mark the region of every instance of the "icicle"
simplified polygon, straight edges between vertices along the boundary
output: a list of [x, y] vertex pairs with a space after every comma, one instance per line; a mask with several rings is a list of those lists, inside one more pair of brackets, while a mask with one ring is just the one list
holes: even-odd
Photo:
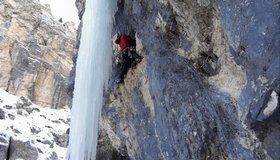
[[68, 159], [73, 160], [95, 160], [98, 131], [98, 122], [103, 102], [103, 91], [104, 83], [107, 83], [109, 73], [111, 64], [112, 49], [111, 34], [113, 23], [113, 14], [116, 7], [116, 0], [86, 0], [86, 7], [83, 19], [83, 24], [80, 48], [78, 55], [76, 73], [74, 96], [73, 101], [73, 105], [71, 113], [70, 141], [68, 149]]

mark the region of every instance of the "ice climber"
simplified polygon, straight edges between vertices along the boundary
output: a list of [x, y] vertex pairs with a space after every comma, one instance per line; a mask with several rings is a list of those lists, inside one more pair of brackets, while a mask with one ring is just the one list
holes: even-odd
[[130, 48], [128, 47], [135, 46], [135, 40], [129, 36], [125, 34], [124, 34], [119, 35], [118, 33], [117, 40], [116, 38], [115, 43], [119, 45], [122, 51], [123, 50]]
[[116, 43], [114, 44], [118, 44], [121, 50], [117, 53], [116, 58], [116, 62], [120, 68], [120, 77], [118, 81], [121, 83], [123, 83], [124, 77], [130, 68], [134, 66], [141, 61], [142, 57], [137, 54], [135, 49], [136, 43], [135, 39], [125, 34], [117, 34], [117, 37], [114, 42]]

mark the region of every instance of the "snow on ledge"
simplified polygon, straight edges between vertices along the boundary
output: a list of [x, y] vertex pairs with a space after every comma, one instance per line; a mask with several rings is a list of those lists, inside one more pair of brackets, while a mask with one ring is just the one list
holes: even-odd
[[66, 109], [56, 110], [48, 108], [43, 108], [38, 106], [34, 104], [28, 99], [24, 97], [19, 97], [12, 95], [1, 89], [0, 90], [0, 108], [5, 114], [5, 119], [0, 119], [0, 134], [4, 134], [16, 140], [24, 142], [29, 141], [34, 142], [34, 146], [38, 149], [39, 153], [39, 159], [49, 159], [52, 155], [54, 151], [57, 155], [58, 159], [64, 160], [66, 156], [67, 147], [68, 139], [68, 133], [66, 133], [70, 126], [70, 109]]

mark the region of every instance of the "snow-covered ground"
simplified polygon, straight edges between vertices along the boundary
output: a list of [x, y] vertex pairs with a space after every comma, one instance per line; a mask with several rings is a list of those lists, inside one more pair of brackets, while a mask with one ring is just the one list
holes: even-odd
[[68, 133], [66, 133], [69, 127], [70, 119], [70, 110], [68, 109], [56, 110], [48, 108], [43, 108], [31, 103], [31, 101], [24, 97], [18, 97], [10, 94], [1, 89], [0, 90], [0, 110], [2, 110], [2, 117], [0, 114], [0, 134], [10, 137], [14, 140], [25, 142], [27, 141], [32, 142], [33, 147], [37, 148], [40, 160], [53, 159], [49, 157], [53, 156], [53, 154], [57, 153], [57, 159], [65, 159], [67, 149], [66, 146], [68, 142]]

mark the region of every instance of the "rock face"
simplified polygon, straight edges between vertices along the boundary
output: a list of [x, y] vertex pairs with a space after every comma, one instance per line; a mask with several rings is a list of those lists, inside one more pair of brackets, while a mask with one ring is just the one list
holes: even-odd
[[43, 6], [38, 2], [31, 0], [21, 0], [17, 1], [13, 0], [2, 0], [0, 3], [0, 77], [0, 87], [10, 93], [17, 95], [26, 96], [38, 105], [55, 108], [61, 108], [70, 106], [71, 102], [71, 98], [66, 93], [67, 81], [72, 65], [72, 57], [75, 52], [76, 42], [75, 37], [76, 33], [73, 22], [69, 22], [62, 24], [53, 20], [51, 15], [49, 6]]
[[[132, 159], [266, 159], [279, 159], [279, 138], [279, 113], [275, 110], [280, 107], [277, 101], [273, 110], [278, 116], [268, 115], [265, 119], [257, 120], [258, 115], [265, 109], [270, 98], [275, 90], [274, 99], [279, 99], [279, 70], [279, 13], [279, 3], [275, 1], [260, 3], [256, 1], [237, 2], [233, 1], [181, 1], [177, 0], [147, 1], [120, 1], [116, 15], [116, 29], [126, 33], [136, 33], [137, 51], [144, 58], [140, 64], [130, 70], [126, 76], [124, 84], [114, 84], [115, 77], [111, 76], [111, 89], [108, 93], [103, 110], [101, 126], [108, 134], [111, 144], [122, 154], [127, 155]], [[113, 68], [112, 75], [116, 74], [117, 69]], [[274, 143], [270, 143], [273, 138]]]
[[8, 152], [10, 140], [10, 136], [9, 138], [8, 136], [4, 134], [0, 134], [0, 159], [3, 160], [7, 159]]
[[38, 152], [37, 148], [32, 145], [30, 141], [24, 142], [12, 139], [11, 140], [9, 150], [10, 150], [8, 154], [9, 156], [9, 160], [16, 160], [20, 158], [23, 159], [38, 159]]
[[264, 2], [253, 0], [244, 1], [224, 0], [211, 1], [207, 0], [158, 0], [118, 0], [118, 9], [115, 15], [115, 28], [112, 35], [119, 31], [136, 37], [136, 50], [143, 58], [141, 62], [129, 70], [122, 85], [117, 83], [120, 72], [118, 66], [113, 64], [113, 69], [109, 85], [109, 89], [105, 95], [105, 100], [100, 123], [100, 133], [97, 151], [97, 159], [107, 159], [113, 155], [115, 150], [124, 159], [150, 160], [159, 159], [181, 160], [190, 159], [280, 159], [280, 135], [280, 57], [279, 53], [280, 49], [279, 41], [280, 37], [280, 7], [279, 1], [275, 0]]
[[84, 13], [85, 9], [86, 0], [76, 0], [76, 2], [75, 3], [78, 10], [79, 19], [82, 20], [82, 17]]

